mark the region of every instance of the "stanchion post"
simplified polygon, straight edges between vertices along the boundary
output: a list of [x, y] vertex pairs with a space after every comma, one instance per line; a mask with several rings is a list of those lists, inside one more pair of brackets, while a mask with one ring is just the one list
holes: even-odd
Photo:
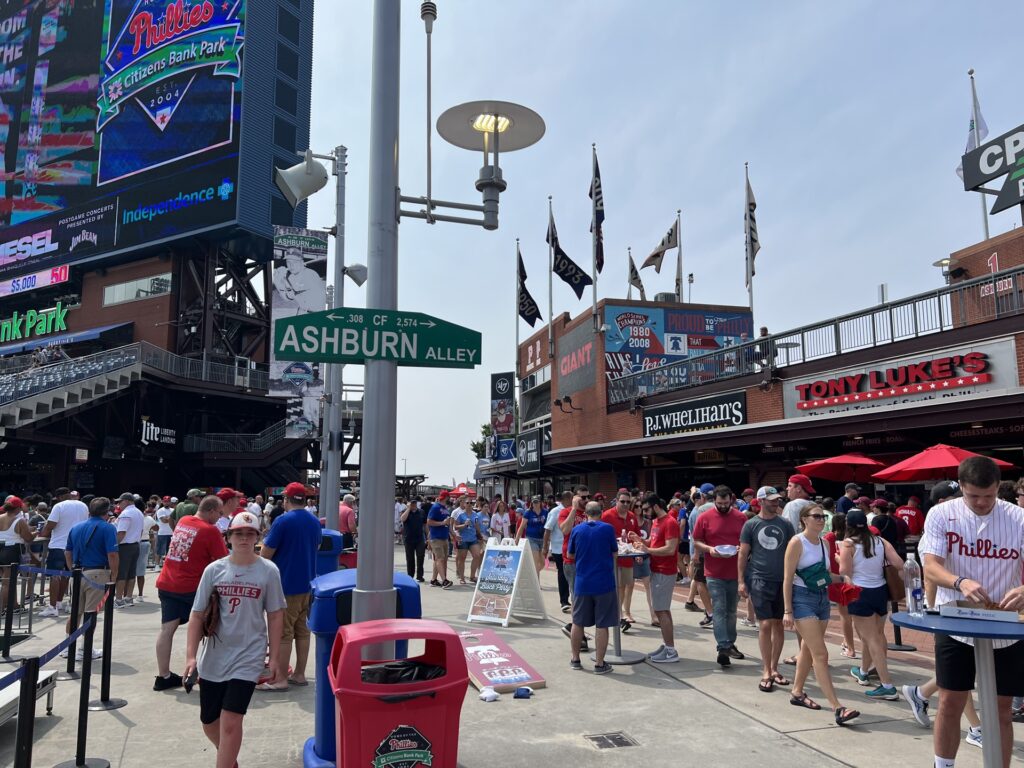
[[110, 768], [110, 762], [100, 758], [87, 758], [85, 754], [87, 736], [89, 703], [90, 683], [92, 664], [92, 655], [97, 614], [92, 612], [85, 614], [86, 630], [83, 639], [83, 659], [81, 676], [76, 746], [76, 751], [74, 759], [60, 763], [54, 768]]
[[[81, 596], [82, 568], [76, 567], [72, 571], [71, 614], [69, 620], [70, 634], [74, 633], [79, 627], [79, 615]], [[80, 675], [75, 671], [76, 661], [76, 652], [77, 640], [73, 640], [68, 649], [68, 657], [66, 670], [57, 674], [55, 679], [62, 681], [78, 679]]]
[[31, 657], [23, 661], [24, 676], [21, 681], [15, 748], [14, 768], [31, 768], [32, 762], [32, 749], [36, 699], [36, 691], [39, 674], [39, 657]]
[[103, 644], [101, 668], [100, 699], [89, 702], [88, 707], [91, 711], [102, 711], [116, 709], [126, 706], [127, 701], [119, 698], [110, 699], [110, 684], [113, 626], [115, 582], [109, 582], [107, 586], [104, 610]]
[[12, 657], [10, 653], [13, 631], [13, 620], [17, 597], [17, 578], [18, 564], [12, 564], [7, 567], [8, 585], [7, 602], [5, 607], [6, 611], [3, 634], [0, 640], [0, 657], [6, 662], [19, 661], [22, 657]]

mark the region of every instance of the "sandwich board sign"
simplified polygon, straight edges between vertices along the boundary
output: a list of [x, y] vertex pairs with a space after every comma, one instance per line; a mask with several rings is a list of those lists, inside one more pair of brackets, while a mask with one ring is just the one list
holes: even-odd
[[492, 629], [481, 629], [461, 631], [459, 635], [466, 657], [471, 682], [478, 689], [489, 686], [499, 693], [510, 692], [521, 686], [529, 686], [535, 689], [546, 687], [546, 680], [534, 669]]
[[517, 546], [512, 539], [505, 538], [499, 544], [495, 537], [488, 541], [483, 556], [483, 560], [472, 598], [467, 621], [501, 624], [505, 628], [512, 617], [545, 620], [546, 615], [537, 574], [528, 540], [524, 537]]

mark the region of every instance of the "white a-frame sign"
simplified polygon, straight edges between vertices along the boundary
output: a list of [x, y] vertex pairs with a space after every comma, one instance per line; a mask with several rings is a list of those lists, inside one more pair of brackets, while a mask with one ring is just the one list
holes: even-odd
[[529, 541], [524, 537], [517, 546], [512, 539], [503, 539], [499, 544], [495, 538], [488, 542], [473, 595], [467, 621], [472, 621], [500, 624], [507, 628], [511, 617], [544, 620], [546, 615], [537, 574]]

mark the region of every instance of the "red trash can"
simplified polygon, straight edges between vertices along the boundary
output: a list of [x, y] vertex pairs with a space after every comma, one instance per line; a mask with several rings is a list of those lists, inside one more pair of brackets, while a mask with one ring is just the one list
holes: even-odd
[[[387, 619], [341, 626], [336, 635], [328, 668], [328, 678], [336, 699], [337, 768], [386, 768], [397, 765], [428, 765], [434, 768], [456, 768], [460, 714], [469, 681], [467, 664], [458, 634], [442, 621], [416, 619]], [[363, 660], [365, 646], [400, 640], [425, 640], [423, 655], [400, 660]]]

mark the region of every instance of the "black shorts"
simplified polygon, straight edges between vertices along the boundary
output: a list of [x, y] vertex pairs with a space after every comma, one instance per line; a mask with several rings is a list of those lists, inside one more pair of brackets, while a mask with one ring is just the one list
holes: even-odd
[[859, 599], [850, 603], [847, 608], [850, 615], [863, 617], [880, 616], [887, 616], [889, 609], [889, 589], [887, 585], [876, 587], [863, 587]]
[[759, 621], [770, 620], [782, 620], [784, 613], [784, 600], [782, 592], [782, 586], [781, 582], [768, 581], [755, 577], [750, 577], [748, 588], [753, 605], [756, 617]]
[[127, 544], [123, 543], [118, 546], [119, 562], [117, 581], [135, 580], [140, 549], [139, 542]]
[[[974, 689], [976, 671], [973, 647], [946, 635], [935, 635], [935, 661], [936, 681], [939, 688], [954, 691], [968, 691]], [[998, 696], [1024, 696], [1024, 640], [1007, 647], [993, 650], [997, 692]]]
[[699, 555], [696, 560], [696, 564], [694, 566], [694, 581], [707, 584], [707, 581], [704, 570], [704, 555]]
[[200, 719], [203, 724], [208, 725], [219, 720], [222, 710], [245, 716], [254, 691], [256, 682], [236, 679], [220, 682], [210, 681], [199, 678], [200, 696]]
[[195, 593], [176, 593], [158, 589], [158, 595], [161, 607], [161, 622], [166, 623], [177, 620], [182, 625], [187, 624], [195, 599]]

